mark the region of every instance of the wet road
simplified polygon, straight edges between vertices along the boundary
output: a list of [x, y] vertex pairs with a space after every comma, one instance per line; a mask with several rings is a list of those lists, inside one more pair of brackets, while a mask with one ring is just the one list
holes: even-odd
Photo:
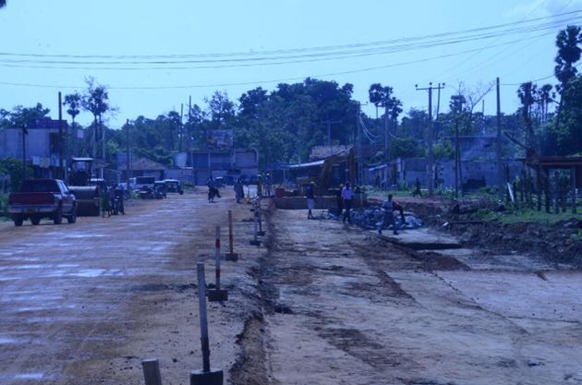
[[91, 380], [79, 381], [83, 376], [76, 371], [79, 364], [106, 367], [107, 358], [117, 356], [115, 349], [124, 344], [128, 329], [135, 327], [136, 319], [129, 316], [132, 299], [141, 286], [154, 285], [164, 279], [164, 266], [171, 262], [172, 248], [184, 241], [193, 227], [187, 215], [176, 215], [176, 202], [184, 212], [192, 202], [186, 196], [173, 195], [162, 201], [139, 201], [129, 205], [126, 216], [113, 216], [109, 218], [81, 217], [76, 224], [55, 225], [46, 219], [38, 226], [33, 226], [28, 222], [17, 228], [9, 222], [0, 224], [0, 385], [67, 383], [88, 384]]
[[200, 341], [195, 329], [197, 320], [194, 281], [196, 260], [212, 257], [215, 225], [223, 225], [227, 208], [235, 210], [235, 234], [242, 238], [237, 245], [240, 261], [223, 263], [223, 283], [229, 291], [229, 303], [210, 305], [212, 363], [225, 370], [225, 384], [288, 384], [453, 384], [582, 384], [581, 271], [562, 268], [518, 255], [494, 255], [462, 249], [415, 254], [400, 247], [407, 242], [446, 242], [426, 231], [401, 231], [399, 248], [392, 247], [373, 232], [368, 232], [333, 221], [306, 221], [304, 211], [276, 211], [271, 218], [263, 247], [250, 246], [249, 207], [236, 204], [227, 192], [216, 204], [208, 204], [203, 192], [197, 195], [172, 196], [164, 201], [141, 201], [124, 216], [105, 218], [79, 218], [78, 224], [23, 226], [16, 229], [11, 223], [0, 223], [0, 385], [70, 385], [105, 384], [143, 385], [140, 359], [160, 357], [165, 385], [187, 384], [189, 370], [200, 368], [200, 350], [192, 341]]

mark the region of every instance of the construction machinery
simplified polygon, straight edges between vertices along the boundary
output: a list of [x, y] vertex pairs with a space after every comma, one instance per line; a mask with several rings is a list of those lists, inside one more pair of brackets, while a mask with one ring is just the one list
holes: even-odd
[[321, 160], [289, 166], [289, 170], [291, 178], [300, 188], [312, 182], [315, 183], [316, 194], [321, 195], [327, 195], [337, 190], [341, 184], [349, 182], [355, 187], [356, 163], [353, 149], [342, 153], [333, 155]]
[[71, 163], [71, 172], [69, 176], [69, 190], [75, 195], [77, 202], [77, 216], [99, 216], [101, 209], [100, 190], [102, 187], [98, 184], [91, 184], [93, 158], [72, 158]]

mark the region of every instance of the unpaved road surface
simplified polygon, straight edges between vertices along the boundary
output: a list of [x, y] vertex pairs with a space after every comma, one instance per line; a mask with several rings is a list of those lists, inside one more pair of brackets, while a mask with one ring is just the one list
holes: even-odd
[[228, 252], [227, 212], [233, 211], [234, 252], [239, 253], [239, 261], [221, 261], [221, 288], [228, 290], [228, 302], [208, 302], [211, 367], [224, 370], [226, 384], [244, 385], [259, 384], [426, 384], [582, 384], [582, 273], [579, 268], [547, 262], [533, 255], [501, 254], [478, 249], [410, 250], [406, 244], [455, 243], [456, 239], [424, 229], [404, 231], [397, 237], [379, 235], [331, 220], [307, 220], [305, 211], [274, 210], [265, 200], [261, 205], [270, 212], [265, 215], [260, 247], [249, 243], [255, 239], [250, 205], [236, 204], [229, 189], [215, 204], [208, 204], [204, 190], [158, 201], [132, 201], [125, 216], [106, 218], [80, 218], [76, 224], [54, 225], [47, 221], [37, 226], [0, 223], [0, 385], [59, 384], [144, 384], [141, 362], [145, 359], [158, 358], [164, 385], [189, 384], [190, 371], [202, 369], [197, 296], [196, 263], [205, 262], [207, 283], [214, 283], [215, 226], [221, 226], [222, 253]]

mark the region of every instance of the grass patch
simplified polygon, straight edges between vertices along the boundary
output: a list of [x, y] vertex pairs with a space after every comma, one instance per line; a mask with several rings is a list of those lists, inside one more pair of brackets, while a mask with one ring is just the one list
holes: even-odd
[[[498, 219], [505, 224], [509, 224], [527, 222], [537, 223], [549, 225], [553, 225], [557, 223], [574, 219], [575, 220], [582, 220], [582, 213], [573, 214], [570, 212], [554, 214], [555, 213], [546, 213], [545, 211], [529, 210], [518, 210], [520, 211], [506, 212]], [[490, 213], [494, 215], [496, 213]]]

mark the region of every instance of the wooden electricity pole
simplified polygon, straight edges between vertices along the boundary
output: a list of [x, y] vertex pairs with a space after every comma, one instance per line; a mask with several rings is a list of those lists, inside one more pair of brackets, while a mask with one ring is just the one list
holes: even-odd
[[428, 152], [428, 179], [427, 177], [428, 192], [429, 196], [432, 196], [434, 191], [434, 181], [435, 169], [434, 165], [433, 144], [434, 137], [433, 139], [434, 132], [432, 112], [432, 93], [433, 89], [437, 89], [440, 95], [440, 90], [444, 88], [445, 84], [438, 83], [437, 87], [433, 87], [431, 82], [427, 88], [419, 88], [418, 85], [415, 86], [418, 91], [424, 90], [428, 90], [429, 102], [428, 110], [429, 116], [429, 131], [427, 140]]
[[504, 177], [504, 170], [502, 162], [502, 148], [501, 119], [500, 96], [500, 79], [496, 77], [496, 93], [497, 131], [496, 151], [497, 161], [498, 185], [498, 199], [503, 202], [505, 188]]

